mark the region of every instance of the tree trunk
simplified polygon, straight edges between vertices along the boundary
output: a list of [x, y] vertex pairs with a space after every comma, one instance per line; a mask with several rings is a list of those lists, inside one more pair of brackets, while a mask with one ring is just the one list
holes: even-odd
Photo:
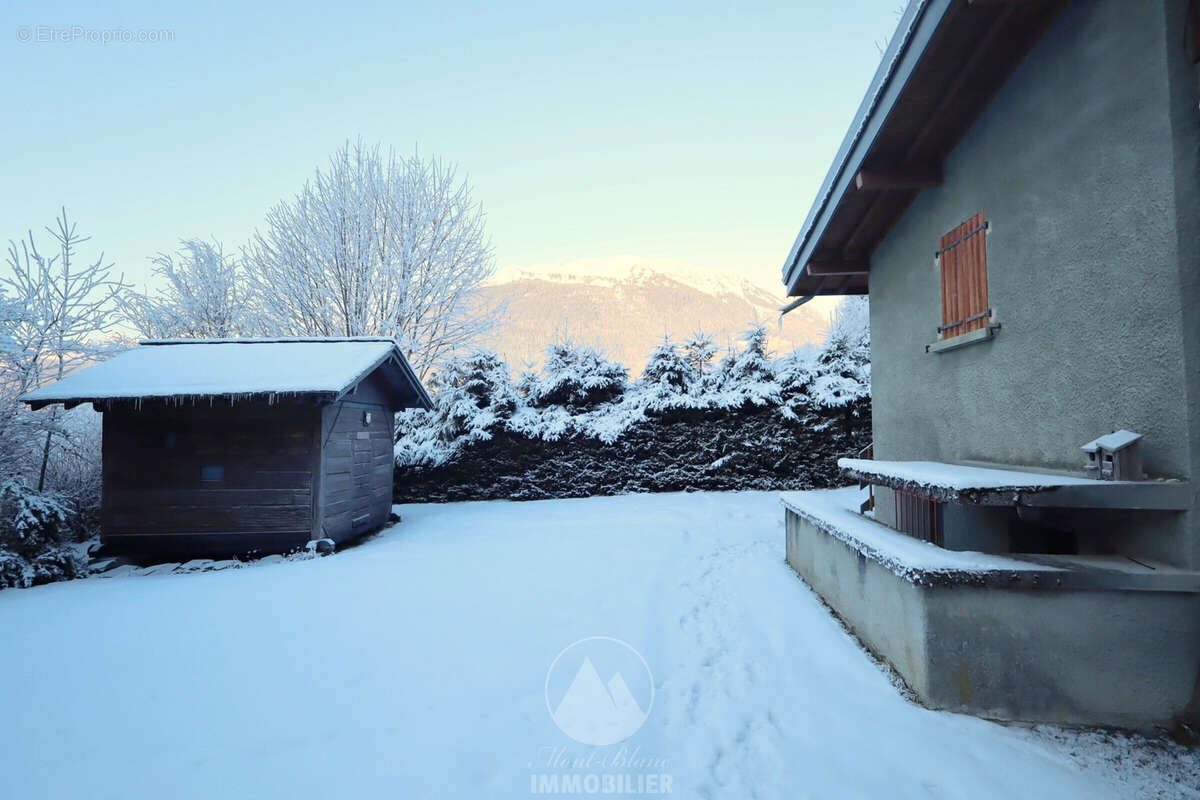
[[38, 484], [37, 488], [39, 492], [43, 491], [44, 487], [51, 444], [52, 431], [47, 431], [43, 451]]

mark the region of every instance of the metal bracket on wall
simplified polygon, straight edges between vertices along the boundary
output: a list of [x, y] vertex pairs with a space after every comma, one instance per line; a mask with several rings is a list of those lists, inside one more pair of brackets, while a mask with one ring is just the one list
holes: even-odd
[[991, 340], [1001, 328], [1000, 322], [963, 334], [945, 339], [941, 339], [925, 346], [925, 353], [944, 353], [970, 345]]
[[935, 251], [935, 258], [939, 257], [944, 253], [956, 247], [981, 232], [989, 230], [990, 222], [986, 221], [984, 223], [968, 232], [958, 239]]
[[991, 317], [993, 313], [993, 309], [989, 308], [984, 311], [961, 320], [956, 321], [943, 325], [937, 326], [937, 332], [940, 334], [953, 328], [964, 326], [978, 320]]

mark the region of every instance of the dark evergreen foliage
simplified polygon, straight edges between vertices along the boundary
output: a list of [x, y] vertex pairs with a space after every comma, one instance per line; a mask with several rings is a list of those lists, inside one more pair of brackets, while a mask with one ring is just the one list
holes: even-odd
[[523, 500], [646, 492], [763, 489], [808, 489], [842, 484], [836, 459], [858, 453], [871, 441], [869, 399], [797, 422], [784, 419], [775, 408], [690, 411], [652, 417], [631, 427], [612, 445], [582, 435], [550, 441], [502, 431], [488, 440], [473, 442], [446, 464], [432, 468], [404, 467], [396, 469], [395, 502], [418, 502], [497, 499]]

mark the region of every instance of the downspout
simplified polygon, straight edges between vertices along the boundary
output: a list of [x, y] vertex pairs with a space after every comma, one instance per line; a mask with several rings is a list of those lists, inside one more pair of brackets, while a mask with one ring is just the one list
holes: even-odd
[[779, 310], [779, 320], [781, 326], [783, 316], [813, 300], [824, 287], [828, 277], [822, 277], [816, 287], [814, 294], [799, 297], [793, 301], [783, 306]]
[[799, 307], [814, 299], [815, 295], [809, 295], [800, 297], [790, 303], [779, 308], [779, 315], [781, 321], [782, 317]]

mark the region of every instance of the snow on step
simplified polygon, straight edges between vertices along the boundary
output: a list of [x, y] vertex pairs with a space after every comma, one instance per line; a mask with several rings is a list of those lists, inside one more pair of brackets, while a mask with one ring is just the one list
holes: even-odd
[[919, 493], [939, 501], [1001, 505], [1025, 504], [1073, 507], [1184, 510], [1191, 506], [1191, 494], [1187, 482], [1174, 479], [1131, 481], [1097, 480], [1068, 474], [923, 461], [891, 461], [843, 458], [837, 464], [849, 477], [859, 481]]
[[886, 461], [867, 459], [842, 458], [837, 461], [840, 468], [856, 476], [876, 477], [924, 486], [960, 491], [976, 489], [999, 490], [1033, 490], [1082, 485], [1110, 486], [1115, 482], [1094, 480], [1081, 477], [1024, 471], [970, 466], [926, 461]]
[[852, 488], [781, 493], [780, 498], [784, 506], [867, 557], [879, 563], [898, 575], [914, 582], [927, 582], [930, 576], [968, 576], [996, 572], [1062, 572], [1060, 568], [1005, 556], [969, 551], [948, 550], [897, 531], [860, 514], [857, 509], [866, 497], [866, 491]]

